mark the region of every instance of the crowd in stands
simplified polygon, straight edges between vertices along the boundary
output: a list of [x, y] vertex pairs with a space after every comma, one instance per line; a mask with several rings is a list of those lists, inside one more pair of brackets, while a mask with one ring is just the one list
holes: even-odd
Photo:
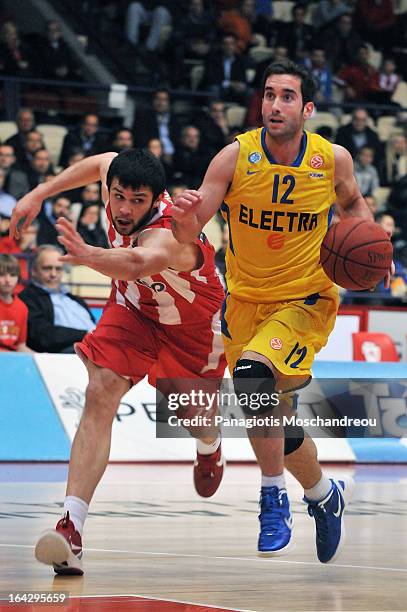
[[[67, 130], [57, 157], [50, 154], [32, 108], [21, 107], [16, 117], [16, 133], [0, 142], [0, 350], [23, 350], [70, 352], [74, 343], [94, 324], [86, 305], [67, 292], [62, 283], [62, 266], [58, 261], [60, 250], [55, 225], [59, 216], [70, 218], [87, 244], [108, 248], [105, 212], [98, 183], [60, 194], [45, 203], [38, 218], [17, 240], [8, 238], [8, 220], [17, 201], [38, 184], [85, 157], [107, 151], [121, 151], [134, 146], [146, 147], [163, 162], [171, 195], [185, 188], [198, 188], [211, 158], [240, 132], [261, 125], [261, 74], [269, 61], [290, 58], [307, 66], [318, 82], [316, 118], [326, 110], [332, 120], [315, 128], [322, 136], [349, 149], [354, 159], [356, 180], [377, 221], [392, 232], [397, 274], [389, 293], [407, 296], [407, 110], [407, 101], [394, 103], [393, 94], [407, 76], [407, 13], [395, 16], [392, 0], [325, 0], [292, 4], [290, 21], [278, 19], [278, 0], [149, 1], [93, 0], [102, 15], [111, 15], [104, 23], [105, 34], [120, 32], [121, 43], [136, 63], [157, 76], [158, 87], [147, 102], [137, 101], [131, 124], [113, 129], [104, 124], [103, 113], [83, 113], [75, 128]], [[0, 18], [0, 75], [31, 76], [61, 80], [81, 78], [81, 71], [63, 39], [58, 20], [46, 23], [44, 33], [21, 36], [14, 20]], [[187, 115], [176, 113], [173, 93], [178, 88], [191, 89], [192, 73], [199, 66], [199, 78], [194, 87], [208, 94], [206, 104], [195, 104]], [[219, 273], [224, 274], [224, 255], [229, 233], [220, 218], [222, 239], [216, 258]], [[21, 321], [11, 334], [6, 315], [14, 305]], [[244, 109], [242, 120], [235, 125], [229, 112], [236, 104]], [[28, 306], [28, 337], [23, 323], [24, 303]], [[384, 137], [378, 128], [387, 121], [389, 126]], [[343, 111], [342, 102], [354, 105]], [[376, 66], [371, 61], [371, 54], [376, 55]], [[20, 295], [10, 302], [10, 295]], [[81, 321], [79, 331], [74, 322]]]

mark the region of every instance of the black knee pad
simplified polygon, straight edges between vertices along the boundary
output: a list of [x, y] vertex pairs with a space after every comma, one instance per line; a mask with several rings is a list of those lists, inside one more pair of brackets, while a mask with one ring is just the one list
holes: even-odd
[[[258, 361], [246, 359], [239, 359], [233, 371], [233, 380], [236, 397], [238, 397], [240, 406], [245, 415], [252, 417], [270, 412], [279, 403], [278, 396], [276, 389], [276, 382], [272, 370], [265, 364]], [[267, 394], [271, 400], [267, 401], [260, 401], [260, 395], [264, 396]]]
[[295, 451], [301, 446], [304, 441], [304, 436], [305, 434], [303, 429], [301, 426], [293, 425], [285, 425], [284, 428], [285, 441], [284, 448], [284, 454], [289, 455]]

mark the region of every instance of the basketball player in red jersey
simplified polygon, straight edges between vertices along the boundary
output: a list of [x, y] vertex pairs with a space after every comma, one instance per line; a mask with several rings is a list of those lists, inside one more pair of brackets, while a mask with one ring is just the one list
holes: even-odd
[[[60, 259], [73, 264], [84, 264], [112, 278], [112, 293], [96, 328], [74, 347], [87, 367], [89, 377], [84, 411], [72, 447], [63, 517], [54, 530], [44, 531], [37, 544], [35, 554], [39, 561], [51, 565], [58, 574], [82, 574], [82, 529], [93, 493], [105, 470], [109, 457], [112, 423], [122, 396], [147, 375], [153, 385], [156, 378], [195, 378], [222, 379], [225, 363], [220, 327], [220, 310], [224, 294], [214, 266], [214, 252], [204, 235], [182, 246], [173, 237], [171, 229], [171, 201], [165, 189], [165, 173], [159, 161], [149, 152], [132, 149], [118, 154], [108, 153], [87, 158], [68, 168], [49, 182], [41, 184], [19, 201], [13, 212], [10, 228], [11, 235], [19, 235], [18, 222], [25, 218], [24, 227], [29, 225], [39, 212], [43, 201], [55, 194], [101, 180], [109, 227], [108, 234], [112, 250], [93, 247], [85, 243], [69, 221], [57, 222], [61, 241], [68, 253]], [[219, 486], [223, 470], [220, 436], [197, 439], [197, 458], [194, 469], [194, 481], [198, 493], [205, 497], [211, 496]]]

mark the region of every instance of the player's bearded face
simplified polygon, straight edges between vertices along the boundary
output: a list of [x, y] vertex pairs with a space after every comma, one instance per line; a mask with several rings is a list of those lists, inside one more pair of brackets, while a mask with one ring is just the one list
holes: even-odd
[[262, 105], [262, 111], [263, 123], [270, 137], [276, 140], [289, 140], [300, 131], [302, 131], [304, 123], [304, 113], [301, 90], [301, 83], [299, 78], [292, 75], [271, 75], [266, 81]]
[[130, 235], [145, 225], [153, 215], [157, 207], [158, 203], [153, 201], [153, 195], [151, 189], [146, 186], [141, 186], [137, 189], [127, 188], [123, 187], [116, 179], [113, 179], [110, 191], [110, 195], [109, 199], [112, 216], [113, 224], [117, 232], [122, 236]]

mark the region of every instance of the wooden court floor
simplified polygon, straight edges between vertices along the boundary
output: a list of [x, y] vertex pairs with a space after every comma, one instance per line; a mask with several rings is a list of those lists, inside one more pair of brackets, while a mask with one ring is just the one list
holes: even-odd
[[[221, 488], [211, 500], [201, 500], [193, 491], [191, 467], [187, 465], [110, 465], [96, 493], [84, 531], [84, 577], [55, 577], [49, 568], [36, 562], [33, 556], [34, 543], [41, 530], [54, 526], [59, 517], [66, 475], [66, 465], [24, 465], [2, 464], [0, 468], [0, 589], [3, 599], [0, 610], [60, 610], [66, 612], [89, 610], [135, 610], [139, 612], [212, 612], [216, 610], [240, 610], [260, 612], [385, 611], [407, 611], [407, 466], [360, 466], [356, 468], [325, 467], [326, 473], [337, 476], [343, 472], [353, 473], [357, 481], [355, 496], [347, 514], [347, 542], [341, 557], [333, 565], [322, 565], [317, 561], [314, 542], [314, 524], [301, 500], [301, 488], [289, 477], [288, 484], [295, 524], [294, 531], [295, 548], [286, 555], [272, 560], [256, 557], [259, 476], [256, 466], [229, 465]], [[69, 605], [28, 606], [9, 607], [3, 598], [11, 592], [69, 592]]]

